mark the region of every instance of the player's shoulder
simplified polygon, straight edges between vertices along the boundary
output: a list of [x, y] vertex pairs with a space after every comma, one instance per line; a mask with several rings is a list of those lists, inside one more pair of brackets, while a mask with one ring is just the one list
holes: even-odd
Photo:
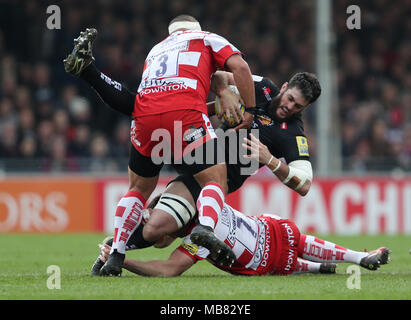
[[269, 104], [279, 93], [279, 89], [278, 88], [271, 79], [261, 76], [257, 75], [253, 75], [252, 77], [254, 82], [255, 91], [256, 105], [263, 108]]
[[274, 96], [278, 94], [279, 93], [279, 89], [275, 83], [269, 78], [258, 75], [252, 75], [253, 80], [254, 82], [254, 86], [260, 88], [268, 88], [272, 91], [272, 96]]

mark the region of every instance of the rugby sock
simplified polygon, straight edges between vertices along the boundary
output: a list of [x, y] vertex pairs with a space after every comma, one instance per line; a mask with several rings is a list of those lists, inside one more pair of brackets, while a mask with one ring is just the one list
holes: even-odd
[[131, 235], [128, 241], [126, 246], [126, 250], [142, 249], [145, 248], [149, 247], [155, 244], [157, 242], [153, 242], [145, 240], [143, 236], [143, 231], [144, 225], [142, 224], [141, 223]]
[[328, 241], [323, 240], [310, 235], [306, 235], [302, 234], [300, 237], [300, 240], [298, 248], [298, 255], [303, 258], [307, 260], [318, 262], [345, 262], [359, 264], [362, 258], [369, 254], [365, 252], [354, 251], [343, 247]]
[[298, 258], [297, 260], [297, 264], [295, 269], [292, 274], [311, 273], [319, 273], [320, 269], [321, 263], [317, 262], [314, 262]]
[[140, 224], [142, 220], [142, 211], [144, 207], [146, 201], [141, 194], [135, 191], [129, 191], [122, 197], [117, 206], [114, 221], [114, 233], [113, 244], [110, 253], [113, 253], [115, 249], [116, 251], [125, 255], [126, 245], [129, 239], [132, 234]]
[[218, 184], [214, 183], [208, 183], [201, 191], [196, 204], [197, 206], [199, 221], [201, 225], [209, 226], [214, 229], [217, 223], [218, 219], [218, 215], [220, 214], [224, 204], [225, 199], [225, 195], [223, 190]]

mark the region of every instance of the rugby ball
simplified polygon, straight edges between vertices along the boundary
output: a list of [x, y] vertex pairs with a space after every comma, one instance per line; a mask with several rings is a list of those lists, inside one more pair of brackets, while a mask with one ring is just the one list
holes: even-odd
[[[226, 113], [222, 114], [222, 109], [219, 96], [216, 96], [215, 101], [215, 111], [217, 115], [220, 115], [219, 118], [226, 125], [231, 128], [236, 126], [237, 125], [241, 122], [241, 118], [239, 123], [236, 122], [234, 116], [233, 118], [232, 113], [229, 118], [224, 114]], [[241, 100], [239, 91], [238, 91], [237, 87], [233, 85], [229, 85], [230, 90], [234, 92], [237, 96], [238, 95], [240, 100]], [[238, 105], [243, 115], [245, 110], [245, 106], [239, 101]]]

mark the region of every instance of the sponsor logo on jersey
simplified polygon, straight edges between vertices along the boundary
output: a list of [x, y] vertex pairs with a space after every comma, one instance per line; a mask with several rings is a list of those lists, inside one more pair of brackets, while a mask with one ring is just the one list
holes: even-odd
[[262, 115], [258, 115], [257, 117], [261, 124], [266, 125], [271, 125], [273, 123], [271, 118], [270, 118], [267, 116]]
[[225, 225], [225, 226], [230, 227], [230, 219], [228, 211], [227, 206], [223, 206], [223, 208], [219, 217], [219, 222], [220, 222]]
[[180, 83], [176, 81], [172, 81], [165, 79], [159, 79], [161, 80], [155, 79], [150, 79], [148, 80], [143, 80], [140, 84], [140, 88], [138, 89], [145, 89], [153, 87], [170, 85], [172, 84], [176, 84]]
[[270, 254], [271, 246], [270, 247], [271, 240], [268, 223], [264, 220], [263, 220], [265, 227], [265, 228], [267, 231], [267, 233], [265, 237], [264, 250], [261, 264], [259, 264], [263, 267], [266, 267], [268, 263], [270, 258]]
[[296, 139], [299, 152], [299, 155], [302, 156], [309, 156], [308, 143], [307, 138], [302, 136], [297, 136]]
[[196, 255], [199, 249], [200, 248], [196, 245], [192, 243], [183, 242], [182, 247], [183, 245], [183, 248], [187, 250], [190, 254], [194, 256], [195, 255]]
[[280, 127], [282, 128], [280, 129], [286, 130], [287, 128], [287, 122], [282, 122]]
[[206, 135], [206, 130], [202, 127], [196, 128], [192, 126], [189, 130], [189, 132], [184, 135], [183, 140], [189, 143], [193, 142], [201, 138]]
[[188, 89], [188, 86], [184, 84], [180, 83], [175, 83], [173, 84], [156, 87], [148, 88], [143, 90], [139, 92], [140, 97], [147, 94], [156, 93], [167, 92], [171, 91], [184, 90]]
[[[261, 265], [263, 260], [265, 250], [265, 245], [267, 240], [265, 231], [266, 229], [266, 222], [263, 220], [258, 219], [254, 220], [257, 222], [259, 228], [258, 233], [257, 245], [253, 259], [250, 262], [246, 267], [255, 270]], [[269, 237], [268, 233], [267, 236]]]
[[290, 248], [288, 252], [287, 264], [284, 269], [286, 271], [290, 271], [294, 263], [294, 252], [295, 250]]
[[[296, 241], [293, 229], [291, 227], [288, 223], [283, 224], [283, 225], [286, 231], [288, 238], [288, 243], [289, 247], [295, 247], [295, 241]], [[294, 254], [295, 250], [293, 248], [289, 248], [288, 254], [287, 263], [284, 269], [285, 270], [289, 272], [294, 264], [294, 258], [295, 260]]]
[[267, 101], [271, 101], [272, 99], [270, 95], [271, 89], [264, 86], [263, 88], [263, 92]]
[[231, 223], [227, 237], [226, 237], [231, 246], [234, 246], [236, 241], [237, 220], [237, 218], [233, 211], [230, 208], [231, 219]]

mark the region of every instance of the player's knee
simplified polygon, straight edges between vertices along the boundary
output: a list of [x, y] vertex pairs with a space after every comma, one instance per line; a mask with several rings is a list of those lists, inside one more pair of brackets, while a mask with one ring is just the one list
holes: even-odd
[[159, 229], [149, 223], [145, 225], [143, 229], [143, 238], [147, 241], [154, 242], [160, 239], [164, 234], [164, 232], [160, 229]]

